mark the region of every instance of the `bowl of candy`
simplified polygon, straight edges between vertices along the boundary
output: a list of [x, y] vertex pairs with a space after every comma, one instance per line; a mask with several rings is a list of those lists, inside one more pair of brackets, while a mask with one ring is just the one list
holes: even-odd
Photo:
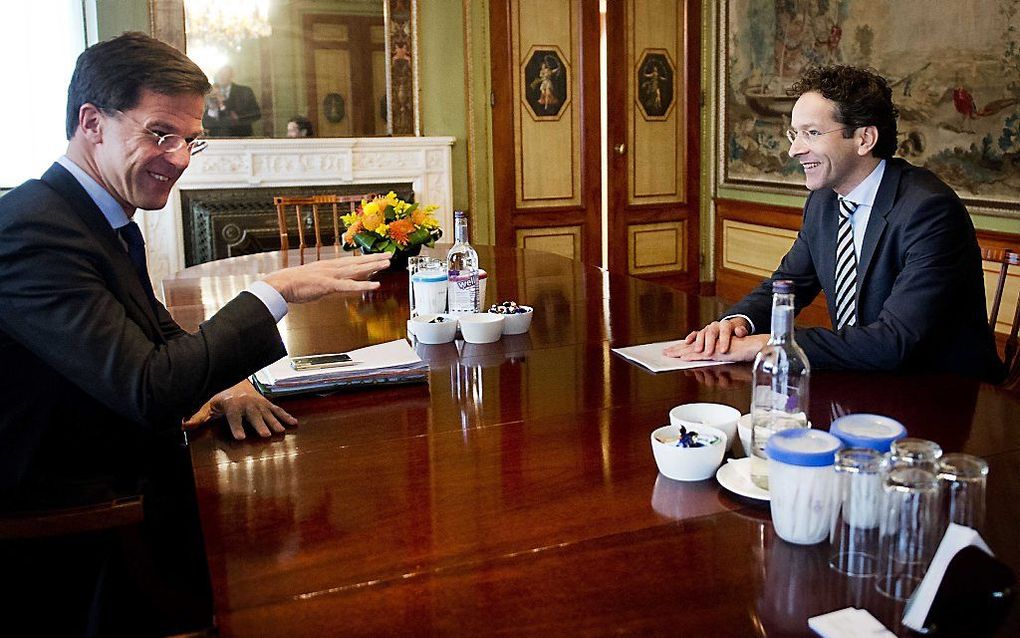
[[505, 301], [501, 303], [493, 304], [487, 312], [502, 315], [504, 319], [503, 335], [512, 335], [523, 334], [529, 330], [534, 312], [532, 307], [523, 305], [519, 305], [513, 301]]
[[432, 345], [453, 342], [459, 325], [455, 318], [438, 314], [421, 314], [412, 318], [409, 323], [409, 328], [420, 343]]
[[665, 425], [651, 432], [651, 444], [654, 458], [660, 473], [670, 479], [682, 481], [698, 481], [707, 479], [712, 477], [721, 463], [728, 444], [726, 433], [716, 428], [704, 425], [689, 429], [685, 426]]

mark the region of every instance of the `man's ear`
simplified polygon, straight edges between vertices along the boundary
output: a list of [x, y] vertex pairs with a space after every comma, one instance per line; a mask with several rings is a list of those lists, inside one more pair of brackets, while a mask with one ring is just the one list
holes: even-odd
[[872, 125], [858, 128], [858, 143], [857, 152], [859, 156], [866, 156], [870, 154], [878, 141], [878, 134], [877, 127]]
[[103, 127], [105, 123], [102, 111], [97, 107], [90, 103], [85, 103], [79, 108], [78, 117], [78, 128], [76, 135], [80, 134], [85, 140], [93, 144], [97, 144], [103, 142]]

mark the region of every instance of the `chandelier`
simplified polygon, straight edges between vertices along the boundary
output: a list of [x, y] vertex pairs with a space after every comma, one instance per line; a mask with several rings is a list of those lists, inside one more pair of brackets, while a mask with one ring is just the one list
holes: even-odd
[[190, 44], [211, 47], [224, 47], [240, 51], [242, 43], [247, 40], [271, 35], [272, 29], [268, 19], [270, 0], [185, 0], [186, 30]]

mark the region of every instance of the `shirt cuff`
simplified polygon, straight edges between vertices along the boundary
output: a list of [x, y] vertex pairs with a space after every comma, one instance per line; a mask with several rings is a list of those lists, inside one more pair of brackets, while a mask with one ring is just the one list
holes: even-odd
[[258, 298], [265, 305], [272, 315], [275, 322], [279, 322], [288, 312], [288, 307], [287, 303], [280, 293], [270, 285], [260, 280], [258, 280], [249, 285], [246, 290]]
[[723, 319], [742, 318], [747, 321], [750, 328], [749, 334], [756, 334], [754, 323], [747, 315], [739, 314], [724, 316]]

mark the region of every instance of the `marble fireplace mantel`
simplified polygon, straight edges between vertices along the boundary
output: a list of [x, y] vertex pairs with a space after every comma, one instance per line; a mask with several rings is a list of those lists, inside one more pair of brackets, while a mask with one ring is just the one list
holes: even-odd
[[160, 281], [185, 267], [181, 203], [181, 190], [361, 184], [405, 181], [411, 183], [418, 202], [439, 205], [438, 215], [445, 236], [452, 236], [453, 231], [451, 148], [455, 141], [453, 137], [382, 137], [378, 138], [317, 139], [214, 139], [204, 152], [195, 157], [172, 191], [166, 207], [159, 211], [139, 211], [135, 216], [146, 238], [148, 266], [158, 296], [161, 290]]

